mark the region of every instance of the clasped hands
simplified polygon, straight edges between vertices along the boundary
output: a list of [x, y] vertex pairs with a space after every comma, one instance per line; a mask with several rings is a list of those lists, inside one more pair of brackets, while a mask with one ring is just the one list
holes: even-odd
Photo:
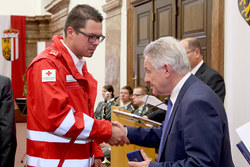
[[130, 142], [128, 138], [126, 136], [126, 130], [123, 126], [123, 125], [116, 121], [115, 121], [113, 122], [112, 123], [112, 135], [108, 141], [108, 142], [111, 146], [116, 145], [116, 146], [120, 145], [123, 146], [125, 142], [125, 144], [130, 144]]

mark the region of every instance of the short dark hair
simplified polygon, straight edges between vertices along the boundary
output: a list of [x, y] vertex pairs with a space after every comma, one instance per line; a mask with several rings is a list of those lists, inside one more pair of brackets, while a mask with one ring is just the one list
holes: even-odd
[[200, 50], [201, 55], [203, 55], [203, 53], [200, 42], [197, 40], [199, 39], [193, 38], [187, 41], [188, 43], [188, 48], [191, 50], [197, 49], [196, 48]]
[[130, 96], [131, 95], [133, 94], [133, 89], [129, 86], [127, 85], [125, 86], [124, 86], [120, 89], [124, 89], [128, 90]]
[[137, 89], [137, 88], [141, 89], [143, 94], [145, 94], [145, 95], [149, 93], [149, 88], [146, 86], [138, 86], [134, 88]]
[[104, 85], [103, 88], [107, 90], [107, 91], [111, 93], [111, 97], [114, 98], [114, 89], [112, 85]]
[[93, 20], [96, 22], [102, 22], [103, 20], [103, 16], [94, 8], [90, 6], [85, 4], [81, 4], [76, 6], [72, 9], [67, 17], [66, 22], [64, 28], [65, 37], [67, 37], [67, 29], [68, 27], [72, 27], [73, 29], [77, 30], [81, 28], [85, 28], [87, 19], [88, 20]]

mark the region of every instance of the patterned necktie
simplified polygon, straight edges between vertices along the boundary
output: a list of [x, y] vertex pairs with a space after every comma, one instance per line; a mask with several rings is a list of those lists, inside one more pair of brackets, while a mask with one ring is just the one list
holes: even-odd
[[170, 99], [168, 101], [167, 108], [167, 112], [165, 118], [163, 127], [162, 132], [161, 140], [160, 142], [159, 151], [158, 162], [160, 161], [161, 153], [162, 153], [163, 143], [163, 138], [165, 134], [166, 131], [169, 118], [172, 106], [172, 103]]

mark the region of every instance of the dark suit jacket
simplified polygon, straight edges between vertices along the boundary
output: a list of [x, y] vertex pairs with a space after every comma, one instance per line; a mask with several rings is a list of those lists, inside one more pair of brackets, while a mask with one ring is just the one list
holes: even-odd
[[164, 121], [166, 113], [166, 110], [161, 109], [157, 109], [157, 110], [150, 113], [146, 115], [148, 118], [149, 119], [156, 121], [160, 123], [162, 123]]
[[125, 108], [125, 110], [132, 111], [134, 110], [134, 108], [132, 104], [132, 102], [130, 102]]
[[219, 96], [223, 103], [224, 103], [225, 93], [226, 95], [224, 79], [222, 77], [219, 73], [210, 67], [205, 63], [203, 63], [196, 73], [195, 76], [201, 80], [205, 83]]
[[14, 167], [15, 156], [16, 148], [16, 129], [14, 115], [14, 101], [11, 83], [10, 79], [4, 76], [0, 76], [0, 167]]
[[104, 105], [104, 101], [100, 101], [102, 102], [99, 102], [95, 110], [94, 114], [96, 119], [101, 119], [102, 112]]
[[173, 108], [169, 120], [166, 131], [166, 135], [162, 138], [161, 137], [163, 126], [156, 128], [143, 128], [127, 127], [128, 133], [128, 137], [131, 143], [144, 146], [158, 148], [161, 140], [163, 140], [163, 146], [161, 151], [161, 157], [159, 157], [160, 163], [151, 160], [149, 167], [192, 167], [196, 166], [209, 167], [234, 167], [232, 160], [229, 135], [227, 118], [223, 104], [217, 95], [205, 84], [194, 76], [192, 74], [184, 84], [180, 91]]

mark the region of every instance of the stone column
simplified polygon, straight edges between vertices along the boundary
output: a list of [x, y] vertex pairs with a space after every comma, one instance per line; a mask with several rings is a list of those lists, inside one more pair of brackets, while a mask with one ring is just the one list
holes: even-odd
[[63, 32], [64, 26], [68, 13], [69, 4], [69, 0], [53, 0], [46, 6], [45, 7], [46, 11], [52, 14], [51, 19], [50, 26], [50, 30], [53, 36], [54, 35], [58, 35], [63, 36]]
[[45, 15], [47, 16], [26, 16], [26, 69], [28, 66], [33, 58], [37, 56], [37, 42], [40, 41], [51, 41], [51, 36], [49, 28], [50, 18], [52, 17], [49, 15]]
[[119, 95], [120, 91], [120, 55], [121, 35], [121, 10], [122, 0], [106, 0], [106, 4], [103, 6], [103, 10], [107, 15], [105, 22], [106, 21], [106, 42], [105, 63], [105, 84], [109, 84], [113, 85], [115, 94], [116, 96]]

